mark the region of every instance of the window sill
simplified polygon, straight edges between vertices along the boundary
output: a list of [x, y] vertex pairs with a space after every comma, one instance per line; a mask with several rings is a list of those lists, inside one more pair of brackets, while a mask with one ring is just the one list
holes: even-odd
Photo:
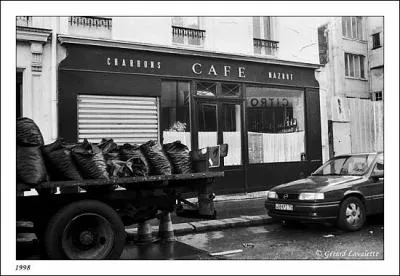
[[264, 58], [277, 58], [277, 54], [270, 55], [266, 54], [253, 53], [253, 54], [255, 57]]
[[363, 81], [367, 81], [369, 80], [365, 78], [361, 78], [353, 77], [345, 76], [345, 79], [356, 80]]
[[357, 42], [361, 43], [366, 44], [369, 42], [366, 40], [351, 38], [343, 36], [341, 37], [345, 40], [354, 41], [352, 42]]
[[178, 43], [172, 42], [172, 45], [178, 48], [189, 48], [200, 49], [204, 49], [204, 45], [196, 45], [192, 44]]
[[373, 50], [377, 49], [382, 48], [381, 44], [380, 46], [373, 47], [371, 50]]

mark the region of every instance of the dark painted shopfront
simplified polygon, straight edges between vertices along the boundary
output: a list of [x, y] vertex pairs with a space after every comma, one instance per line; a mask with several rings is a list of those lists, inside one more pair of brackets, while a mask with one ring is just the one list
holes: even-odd
[[307, 174], [320, 165], [322, 161], [319, 87], [314, 75], [315, 66], [304, 64], [272, 64], [258, 59], [191, 51], [179, 51], [175, 49], [113, 44], [109, 45], [92, 45], [59, 39], [67, 50], [67, 56], [59, 65], [59, 136], [70, 141], [80, 141], [85, 138], [98, 143], [102, 137], [112, 138], [119, 143], [142, 143], [150, 139], [158, 139], [163, 143], [180, 140], [193, 149], [225, 143], [229, 144], [229, 153], [214, 170], [223, 170], [226, 176], [214, 185], [216, 194], [263, 190]]

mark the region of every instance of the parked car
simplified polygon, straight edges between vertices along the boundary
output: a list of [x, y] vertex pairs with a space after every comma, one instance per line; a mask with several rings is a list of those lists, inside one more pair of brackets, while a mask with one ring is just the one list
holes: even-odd
[[384, 209], [384, 163], [383, 152], [369, 153], [341, 155], [333, 158], [325, 163], [313, 173], [309, 177], [277, 186], [268, 191], [265, 206], [268, 212], [271, 217], [291, 222], [295, 221], [300, 222], [311, 221], [318, 222], [335, 221], [339, 227], [345, 230], [354, 231], [359, 230], [363, 226], [368, 215], [383, 213]]

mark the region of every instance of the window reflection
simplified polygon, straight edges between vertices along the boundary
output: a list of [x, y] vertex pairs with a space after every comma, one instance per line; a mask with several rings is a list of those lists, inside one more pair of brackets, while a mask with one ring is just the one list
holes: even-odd
[[295, 161], [301, 161], [301, 156], [305, 151], [304, 116], [304, 97], [302, 91], [272, 88], [256, 87], [248, 87], [246, 90], [247, 98], [248, 124], [248, 136], [249, 158], [250, 163], [286, 162]]

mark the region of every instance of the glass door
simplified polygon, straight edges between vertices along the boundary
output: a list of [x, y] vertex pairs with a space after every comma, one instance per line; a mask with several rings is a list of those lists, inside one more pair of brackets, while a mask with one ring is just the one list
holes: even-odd
[[196, 83], [196, 87], [194, 95], [195, 111], [195, 123], [197, 131], [193, 132], [197, 139], [198, 149], [210, 146], [214, 146], [224, 144], [228, 144], [228, 153], [226, 157], [220, 159], [220, 162], [210, 166], [212, 169], [224, 171], [226, 176], [216, 181], [216, 190], [233, 192], [246, 190], [243, 161], [243, 128], [242, 124], [243, 120], [242, 116], [243, 101], [240, 96], [240, 85], [236, 84], [212, 83], [203, 83]]
[[220, 119], [221, 123], [222, 143], [228, 144], [228, 155], [224, 159], [224, 166], [241, 165], [242, 163], [242, 149], [241, 112], [241, 108], [240, 104], [232, 103], [227, 103], [221, 102], [221, 115]]

